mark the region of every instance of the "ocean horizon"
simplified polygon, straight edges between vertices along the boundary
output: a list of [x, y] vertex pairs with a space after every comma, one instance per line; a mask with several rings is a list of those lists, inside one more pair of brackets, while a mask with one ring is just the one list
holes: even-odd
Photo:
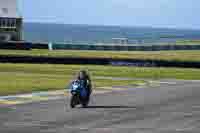
[[128, 44], [132, 44], [155, 43], [171, 43], [182, 40], [200, 40], [200, 30], [186, 29], [159, 28], [146, 27], [114, 26], [101, 26], [97, 25], [65, 24], [42, 23], [29, 23], [25, 22], [23, 26], [23, 32], [24, 40], [28, 41], [37, 42], [49, 42], [72, 43], [85, 43], [89, 44], [100, 43], [113, 43], [112, 37], [113, 38], [126, 38], [129, 40]]

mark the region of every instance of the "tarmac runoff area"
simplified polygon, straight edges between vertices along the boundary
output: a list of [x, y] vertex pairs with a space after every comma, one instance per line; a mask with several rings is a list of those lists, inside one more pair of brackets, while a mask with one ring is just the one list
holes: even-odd
[[[30, 101], [25, 103], [21, 102], [15, 103], [15, 102], [7, 104], [1, 101], [6, 100], [11, 100], [8, 98], [12, 97], [14, 101], [19, 101], [15, 96], [1, 97], [0, 118], [0, 133], [56, 133], [74, 133], [79, 132], [88, 133], [130, 133], [134, 132], [139, 133], [161, 133], [159, 132], [168, 133], [200, 133], [200, 81], [172, 80], [166, 80], [164, 81], [152, 81], [152, 84], [135, 87], [131, 86], [123, 87], [104, 87], [104, 91], [95, 91], [88, 108], [82, 108], [78, 107], [72, 110], [69, 106], [69, 95], [64, 95], [64, 91], [48, 92], [49, 93], [44, 92], [22, 95], [16, 96], [18, 97], [26, 99], [25, 101]], [[27, 97], [32, 97], [37, 100], [27, 100]], [[43, 99], [39, 101], [37, 97], [43, 97]]]

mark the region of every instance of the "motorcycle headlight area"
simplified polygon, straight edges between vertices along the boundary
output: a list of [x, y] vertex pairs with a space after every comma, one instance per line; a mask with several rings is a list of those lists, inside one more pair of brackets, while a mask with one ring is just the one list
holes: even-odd
[[77, 85], [73, 85], [72, 88], [72, 90], [76, 90], [80, 87]]
[[74, 91], [70, 92], [73, 94], [76, 94], [76, 92]]

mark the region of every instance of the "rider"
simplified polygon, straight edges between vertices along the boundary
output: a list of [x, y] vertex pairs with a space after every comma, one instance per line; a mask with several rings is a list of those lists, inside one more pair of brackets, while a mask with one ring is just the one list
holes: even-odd
[[87, 72], [86, 70], [83, 70], [79, 71], [79, 72], [76, 80], [80, 81], [82, 84], [86, 89], [88, 93], [88, 98], [89, 98], [92, 91], [92, 86], [90, 76]]

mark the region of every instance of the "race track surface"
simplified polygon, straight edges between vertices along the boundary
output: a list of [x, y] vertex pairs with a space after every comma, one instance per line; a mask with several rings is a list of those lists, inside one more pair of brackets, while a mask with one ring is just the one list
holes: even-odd
[[185, 133], [189, 132], [194, 133], [200, 133], [200, 82], [196, 81], [168, 81], [166, 82], [162, 82], [159, 86], [132, 88], [110, 92], [102, 94], [97, 94], [93, 96], [89, 107], [84, 109], [79, 107], [74, 109], [70, 109], [68, 104], [69, 102], [69, 97], [63, 99], [38, 102], [20, 105], [14, 105], [7, 107], [0, 107], [0, 133], [74, 133], [78, 132], [89, 133], [134, 133], [132, 132], [141, 133], [177, 133], [181, 132]]

